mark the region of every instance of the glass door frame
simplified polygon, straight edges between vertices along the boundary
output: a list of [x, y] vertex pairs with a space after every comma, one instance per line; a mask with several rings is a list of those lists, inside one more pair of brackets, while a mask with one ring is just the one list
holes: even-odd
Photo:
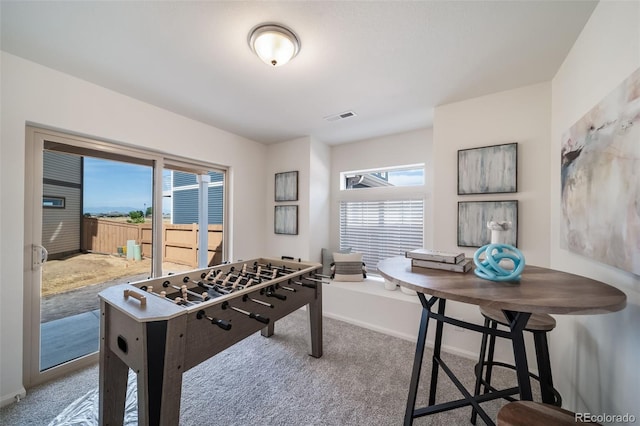
[[[40, 324], [42, 265], [42, 215], [43, 177], [43, 154], [46, 144], [65, 146], [60, 151], [90, 156], [92, 151], [97, 158], [111, 159], [137, 159], [139, 163], [150, 164], [153, 168], [153, 193], [152, 204], [161, 210], [163, 197], [162, 176], [165, 166], [187, 170], [194, 173], [205, 173], [209, 170], [225, 172], [223, 238], [223, 260], [228, 259], [229, 224], [228, 215], [228, 168], [221, 166], [192, 160], [151, 150], [113, 143], [43, 128], [27, 125], [26, 130], [25, 157], [25, 229], [23, 293], [24, 297], [23, 340], [23, 382], [26, 389], [96, 363], [100, 357], [98, 351], [40, 372], [40, 347], [41, 335]], [[153, 214], [152, 219], [152, 276], [160, 276], [162, 269], [162, 223], [163, 219], [162, 214]]]

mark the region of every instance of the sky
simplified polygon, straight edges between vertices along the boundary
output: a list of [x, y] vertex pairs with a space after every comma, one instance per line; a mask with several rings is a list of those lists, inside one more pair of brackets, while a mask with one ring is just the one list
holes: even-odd
[[389, 182], [396, 186], [409, 186], [424, 185], [424, 168], [415, 168], [417, 169], [395, 171], [391, 171], [388, 178]]
[[143, 211], [152, 206], [152, 167], [119, 162], [88, 157], [84, 157], [84, 213], [105, 213], [109, 211], [120, 211], [126, 213], [132, 210], [139, 210]]
[[[152, 167], [89, 157], [84, 157], [84, 213], [106, 213], [115, 211], [127, 213], [133, 210], [140, 210], [145, 212], [147, 207], [152, 207]], [[424, 185], [424, 168], [419, 168], [410, 170], [393, 171], [389, 173], [389, 181], [396, 186], [417, 185]], [[170, 212], [170, 199], [164, 198], [163, 212]], [[170, 172], [165, 170], [164, 175]]]

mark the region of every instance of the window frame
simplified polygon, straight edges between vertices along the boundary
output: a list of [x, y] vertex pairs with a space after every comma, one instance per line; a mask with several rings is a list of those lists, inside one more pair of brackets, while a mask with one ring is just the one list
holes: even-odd
[[[57, 196], [43, 195], [42, 199], [42, 207], [48, 209], [66, 209], [66, 197]], [[58, 206], [55, 202], [47, 203], [47, 200], [52, 200], [61, 201], [61, 202]]]
[[[428, 234], [427, 223], [427, 213], [430, 195], [427, 189], [427, 176], [426, 163], [420, 163], [397, 166], [381, 167], [339, 172], [340, 186], [336, 199], [337, 204], [336, 209], [336, 217], [337, 225], [335, 229], [337, 236], [338, 247], [343, 249], [342, 238], [341, 207], [342, 202], [390, 201], [417, 200], [422, 201], [422, 245], [424, 246], [426, 242]], [[390, 186], [366, 188], [360, 188], [361, 190], [349, 190], [345, 189], [345, 176], [352, 173], [384, 171], [407, 170], [417, 168], [423, 168], [424, 181], [422, 185], [396, 186]], [[367, 270], [370, 275], [378, 275], [376, 265], [371, 265], [367, 264]]]
[[[364, 169], [340, 172], [340, 191], [380, 190], [382, 189], [397, 188], [415, 188], [424, 187], [426, 179], [425, 163], [414, 163], [416, 164], [411, 164], [395, 166]], [[423, 180], [421, 184], [403, 185], [383, 185], [374, 187], [356, 188], [348, 188], [346, 182], [350, 175], [369, 175], [375, 173], [383, 173], [390, 174], [388, 173], [416, 170], [418, 170], [422, 168], [422, 174]]]
[[[224, 262], [233, 256], [228, 250], [230, 238], [230, 229], [228, 220], [230, 208], [229, 203], [229, 167], [208, 162], [188, 158], [145, 147], [140, 147], [114, 142], [109, 142], [94, 138], [85, 138], [68, 133], [29, 126], [29, 131], [34, 133], [34, 137], [42, 138], [46, 150], [78, 155], [95, 157], [108, 160], [120, 161], [152, 167], [153, 179], [153, 191], [152, 204], [156, 206], [162, 206], [163, 194], [163, 169], [177, 170], [195, 174], [206, 174], [210, 172], [218, 172], [223, 174], [223, 242], [223, 249], [222, 258]], [[162, 215], [154, 215], [152, 221], [153, 236], [152, 251], [152, 276], [162, 276]]]

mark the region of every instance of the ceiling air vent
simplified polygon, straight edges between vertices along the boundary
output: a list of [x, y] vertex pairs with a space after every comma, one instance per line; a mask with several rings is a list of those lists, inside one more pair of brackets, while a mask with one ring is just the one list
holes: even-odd
[[324, 117], [326, 121], [332, 122], [348, 118], [353, 117], [357, 115], [355, 112], [351, 111], [341, 113]]

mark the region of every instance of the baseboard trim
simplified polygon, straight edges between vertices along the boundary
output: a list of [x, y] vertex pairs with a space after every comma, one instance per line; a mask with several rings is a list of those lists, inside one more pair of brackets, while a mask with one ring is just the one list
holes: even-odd
[[334, 319], [354, 325], [367, 329], [403, 339], [404, 340], [415, 341], [416, 337], [406, 333], [399, 332], [395, 330], [383, 327], [376, 326], [365, 322], [356, 320], [352, 318], [328, 312], [324, 312], [323, 315], [326, 317]]
[[10, 393], [9, 395], [5, 395], [0, 398], [0, 407], [4, 407], [16, 402], [18, 402], [26, 396], [26, 391], [24, 387], [22, 387], [16, 392]]
[[[327, 312], [324, 312], [323, 315], [328, 318], [334, 319], [374, 331], [413, 342], [416, 342], [416, 336], [401, 332], [391, 329], [377, 326], [351, 318]], [[470, 351], [447, 345], [442, 345], [442, 350], [448, 353], [470, 359], [475, 360], [478, 358], [478, 354]], [[430, 348], [434, 348], [434, 341], [427, 339], [426, 346]]]

